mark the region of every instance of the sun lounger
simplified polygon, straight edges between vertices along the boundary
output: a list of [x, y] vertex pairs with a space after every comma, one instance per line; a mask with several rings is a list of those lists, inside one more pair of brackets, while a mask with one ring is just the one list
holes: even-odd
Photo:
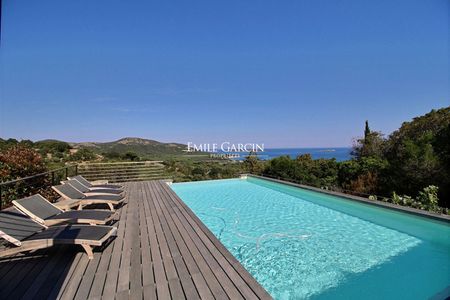
[[37, 223], [14, 208], [6, 211], [0, 211], [0, 238], [4, 239], [9, 242], [8, 247], [0, 249], [0, 257], [8, 256], [24, 252], [51, 247], [58, 244], [81, 245], [91, 260], [93, 257], [92, 247], [101, 246], [110, 238], [116, 234], [116, 228], [109, 226], [71, 225], [48, 227]]
[[122, 185], [114, 184], [93, 184], [87, 180], [82, 176], [80, 175], [79, 175], [72, 177], [68, 177], [68, 179], [74, 179], [78, 181], [87, 187], [91, 189], [101, 188], [123, 189], [123, 187]]
[[92, 195], [88, 196], [78, 190], [72, 186], [68, 184], [64, 184], [56, 186], [52, 186], [53, 191], [54, 190], [61, 196], [65, 199], [75, 199], [80, 200], [80, 208], [86, 205], [97, 204], [107, 204], [111, 211], [114, 211], [114, 207], [120, 204], [124, 201], [124, 197], [120, 195], [107, 194], [97, 195]]
[[42, 196], [38, 194], [32, 196], [13, 201], [13, 205], [22, 212], [27, 215], [32, 219], [43, 225], [50, 226], [57, 224], [66, 223], [88, 224], [93, 225], [102, 225], [106, 224], [114, 219], [115, 214], [109, 211], [101, 210], [82, 210], [64, 211], [52, 204]]
[[77, 180], [73, 179], [66, 181], [61, 181], [62, 184], [69, 184], [86, 195], [110, 194], [120, 195], [124, 195], [124, 191], [117, 189], [112, 189], [100, 188], [94, 189], [92, 190], [87, 187], [81, 183]]

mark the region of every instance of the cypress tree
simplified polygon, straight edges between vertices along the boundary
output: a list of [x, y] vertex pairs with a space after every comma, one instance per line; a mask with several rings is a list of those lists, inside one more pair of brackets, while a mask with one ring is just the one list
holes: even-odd
[[370, 134], [370, 132], [371, 132], [369, 127], [368, 120], [366, 120], [365, 123], [364, 138], [367, 139], [367, 138]]

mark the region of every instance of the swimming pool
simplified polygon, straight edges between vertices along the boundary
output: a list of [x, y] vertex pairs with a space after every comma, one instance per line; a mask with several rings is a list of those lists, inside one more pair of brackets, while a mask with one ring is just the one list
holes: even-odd
[[450, 286], [450, 226], [442, 222], [357, 202], [334, 196], [302, 189], [266, 180], [249, 177], [245, 179], [233, 179], [172, 184], [172, 188], [175, 192], [268, 292], [276, 299], [428, 299]]

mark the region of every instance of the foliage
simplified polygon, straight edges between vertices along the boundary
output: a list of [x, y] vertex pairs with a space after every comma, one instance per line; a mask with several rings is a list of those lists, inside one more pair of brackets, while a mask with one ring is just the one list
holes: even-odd
[[122, 157], [123, 160], [135, 161], [139, 161], [140, 159], [140, 158], [136, 153], [129, 151], [125, 153]]
[[252, 152], [250, 152], [248, 156], [245, 159], [243, 163], [245, 172], [253, 174], [261, 174], [264, 168], [264, 163], [260, 160], [258, 158], [256, 154]]
[[90, 149], [98, 154], [104, 153], [108, 159], [122, 160], [127, 152], [134, 153], [141, 158], [146, 159], [162, 159], [163, 157], [174, 156], [179, 156], [186, 155], [186, 146], [181, 144], [173, 143], [164, 143], [153, 140], [138, 138], [127, 137], [113, 142], [97, 143], [80, 143], [75, 146], [82, 147]]
[[25, 177], [36, 174], [46, 171], [46, 167], [40, 154], [34, 150], [28, 147], [21, 145], [15, 145], [17, 146], [12, 146], [5, 150], [0, 153], [0, 178], [4, 181]]
[[86, 148], [83, 148], [79, 149], [70, 155], [68, 159], [70, 161], [87, 161], [95, 159], [97, 157], [95, 153], [91, 150]]
[[417, 199], [421, 204], [425, 206], [425, 208], [429, 210], [436, 211], [438, 210], [438, 187], [436, 186], [431, 185], [429, 186], [424, 188], [422, 192], [421, 190], [418, 195]]
[[300, 183], [323, 187], [324, 186], [333, 186], [337, 184], [338, 180], [338, 164], [335, 159], [321, 159], [313, 160], [310, 154], [299, 155], [294, 161], [288, 156], [283, 156], [272, 159], [268, 162], [262, 174], [271, 177], [286, 179]]
[[[3, 182], [9, 181], [34, 175], [45, 172], [47, 169], [41, 156], [38, 152], [22, 143], [22, 144], [17, 143], [0, 152], [0, 181]], [[2, 207], [10, 204], [10, 201], [18, 197], [27, 196], [39, 192], [45, 195], [47, 194], [49, 189], [46, 189], [50, 184], [48, 176], [39, 176], [38, 177], [7, 185], [2, 190]]]
[[242, 163], [224, 162], [194, 162], [190, 160], [169, 160], [164, 162], [166, 173], [177, 182], [186, 181], [192, 181], [216, 179], [234, 178], [245, 171]]
[[400, 205], [413, 207], [415, 208], [438, 212], [444, 211], [438, 205], [438, 187], [432, 185], [427, 187], [420, 191], [416, 198], [406, 195], [401, 196], [394, 192], [392, 194], [391, 198], [386, 198], [386, 201], [396, 204]]
[[376, 157], [362, 157], [359, 159], [354, 159], [340, 163], [339, 165], [338, 176], [339, 185], [344, 189], [366, 194], [379, 193], [380, 175], [387, 167], [387, 163], [384, 159]]
[[102, 153], [105, 159], [113, 161], [140, 161], [141, 159], [141, 157], [137, 154], [135, 152], [129, 151], [127, 152], [122, 154], [118, 152], [110, 152]]
[[364, 134], [364, 138], [355, 140], [357, 141], [353, 148], [352, 154], [356, 159], [360, 159], [364, 157], [382, 157], [385, 145], [385, 141], [382, 133], [378, 132], [374, 132], [370, 130], [367, 119], [366, 119]]
[[440, 206], [449, 207], [450, 187], [450, 107], [437, 110], [433, 110], [426, 115], [414, 118], [413, 121], [403, 123], [401, 127], [391, 135], [388, 139], [384, 156], [388, 163], [388, 169], [384, 172], [385, 180], [381, 188], [384, 193], [394, 190], [401, 193], [417, 196], [420, 190], [430, 185], [436, 185], [439, 189]]
[[48, 166], [56, 167], [60, 167], [64, 165], [64, 162], [68, 160], [70, 153], [71, 148], [69, 144], [65, 142], [54, 140], [46, 140], [35, 142], [28, 140], [23, 140], [19, 141], [15, 139], [8, 139], [6, 140], [0, 139], [0, 150], [6, 150], [12, 147], [21, 146], [33, 149], [40, 154], [44, 163]]
[[35, 143], [34, 143], [33, 147], [39, 149], [39, 152], [43, 154], [50, 153], [54, 154], [57, 153], [63, 153], [69, 151], [69, 149], [71, 149], [70, 145], [68, 143], [56, 140], [42, 140], [44, 141], [39, 141]]

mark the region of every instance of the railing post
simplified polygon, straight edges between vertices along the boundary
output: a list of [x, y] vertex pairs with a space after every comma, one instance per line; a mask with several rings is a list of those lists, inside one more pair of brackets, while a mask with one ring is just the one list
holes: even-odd
[[55, 185], [55, 181], [54, 172], [53, 170], [51, 173], [51, 185]]
[[75, 167], [75, 176], [79, 175], [78, 174], [78, 164], [76, 164]]
[[2, 185], [0, 185], [0, 211], [2, 208], [2, 201], [3, 203], [2, 196]]
[[64, 180], [67, 180], [68, 174], [68, 167], [66, 167], [65, 170], [65, 176]]

